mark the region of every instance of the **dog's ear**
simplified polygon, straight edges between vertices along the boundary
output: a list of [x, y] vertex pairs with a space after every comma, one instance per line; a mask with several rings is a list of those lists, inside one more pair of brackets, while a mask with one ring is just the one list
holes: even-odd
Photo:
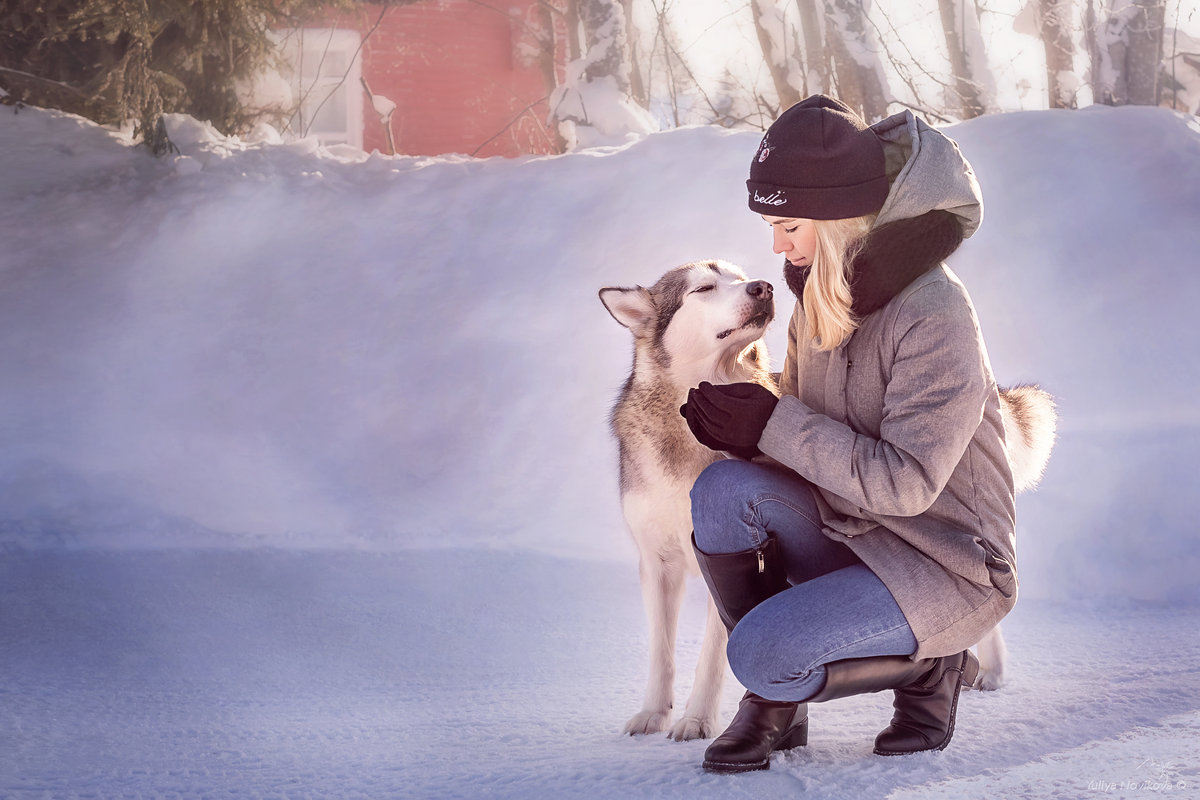
[[649, 291], [641, 286], [631, 288], [623, 288], [613, 287], [601, 289], [599, 293], [600, 300], [617, 322], [628, 328], [636, 335], [642, 335], [654, 317], [654, 303]]

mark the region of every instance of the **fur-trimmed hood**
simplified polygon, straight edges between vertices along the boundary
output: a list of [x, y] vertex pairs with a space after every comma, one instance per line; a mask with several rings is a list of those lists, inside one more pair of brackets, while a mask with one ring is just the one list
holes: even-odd
[[[854, 258], [851, 274], [852, 313], [860, 319], [884, 306], [917, 278], [939, 264], [956, 250], [963, 239], [963, 231], [957, 217], [947, 211], [934, 210], [913, 218], [901, 219], [873, 227], [862, 248]], [[783, 270], [786, 283], [798, 300], [801, 296], [811, 267], [794, 265], [785, 259]]]
[[[915, 280], [950, 256], [964, 239], [973, 234], [983, 220], [983, 202], [980, 187], [972, 169], [955, 142], [906, 111], [876, 123], [871, 129], [883, 143], [890, 190], [877, 218], [853, 264], [851, 288], [854, 315], [861, 318], [881, 308]], [[783, 270], [786, 283], [799, 300], [808, 276], [808, 268], [793, 265], [785, 259]]]

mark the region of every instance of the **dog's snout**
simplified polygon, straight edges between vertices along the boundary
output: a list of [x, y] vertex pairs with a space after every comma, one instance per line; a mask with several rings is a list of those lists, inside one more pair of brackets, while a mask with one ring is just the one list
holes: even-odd
[[761, 280], [756, 280], [747, 284], [746, 289], [747, 293], [753, 297], [762, 300], [771, 298], [773, 294], [773, 287], [769, 282]]

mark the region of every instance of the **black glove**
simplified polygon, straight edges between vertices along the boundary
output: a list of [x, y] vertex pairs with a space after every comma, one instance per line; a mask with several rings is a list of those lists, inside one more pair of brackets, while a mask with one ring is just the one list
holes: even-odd
[[723, 385], [714, 385], [708, 382], [701, 382], [699, 387], [689, 390], [687, 403], [679, 408], [695, 438], [702, 444], [714, 450], [723, 450], [742, 458], [749, 459], [760, 454], [757, 444], [779, 399], [772, 392], [761, 385], [747, 382]]

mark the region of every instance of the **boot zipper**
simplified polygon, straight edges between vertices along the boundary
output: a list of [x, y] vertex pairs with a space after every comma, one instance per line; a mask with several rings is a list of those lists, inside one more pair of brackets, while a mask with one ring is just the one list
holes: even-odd
[[758, 573], [761, 574], [765, 572], [765, 560], [764, 553], [760, 550], [756, 551], [758, 563]]

